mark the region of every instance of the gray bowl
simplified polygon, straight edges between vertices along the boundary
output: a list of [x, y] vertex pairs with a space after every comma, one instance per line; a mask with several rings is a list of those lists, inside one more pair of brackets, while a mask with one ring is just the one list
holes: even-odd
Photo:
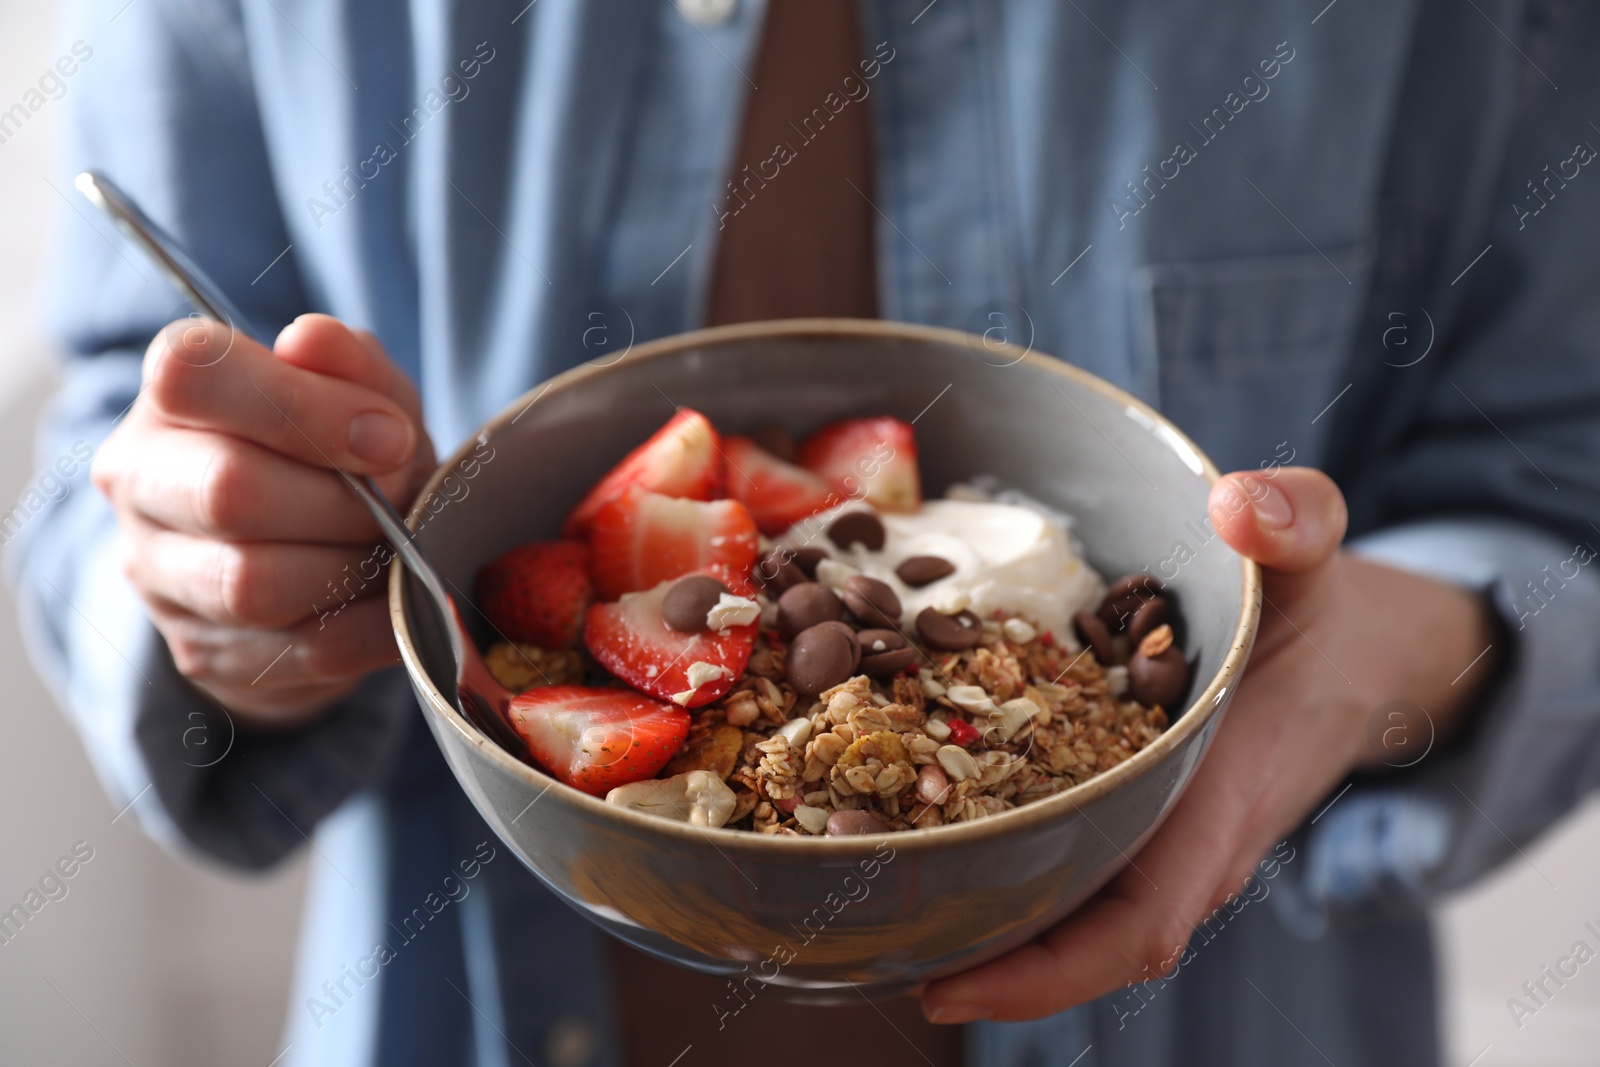
[[984, 962], [1037, 936], [1083, 902], [1122, 868], [1162, 821], [1200, 762], [1245, 663], [1259, 618], [1259, 572], [1210, 533], [1205, 502], [1218, 471], [1193, 444], [1154, 410], [1110, 385], [1063, 362], [953, 331], [868, 321], [800, 320], [704, 330], [643, 345], [605, 367], [579, 366], [516, 400], [438, 469], [410, 516], [421, 547], [462, 594], [480, 566], [521, 541], [555, 536], [564, 514], [594, 481], [684, 404], [700, 410], [727, 432], [778, 420], [797, 433], [846, 416], [885, 413], [915, 421], [925, 490], [932, 498], [950, 483], [986, 473], [1073, 514], [1091, 562], [1108, 576], [1149, 568], [1173, 590], [1185, 620], [1184, 647], [1195, 668], [1191, 703], [1159, 740], [1112, 770], [1061, 794], [982, 820], [904, 833], [858, 837], [778, 837], [731, 830], [706, 830], [620, 809], [559, 783], [501, 750], [455, 711], [448, 649], [407, 574], [396, 564], [390, 583], [391, 618], [403, 658], [430, 728], [456, 777], [495, 832], [537, 877], [590, 920], [637, 948], [698, 971], [754, 977], [814, 1000], [851, 986], [888, 994]]

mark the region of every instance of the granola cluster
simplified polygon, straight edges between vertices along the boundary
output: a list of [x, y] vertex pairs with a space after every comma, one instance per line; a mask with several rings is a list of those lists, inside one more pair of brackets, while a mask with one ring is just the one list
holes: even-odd
[[785, 676], [786, 647], [775, 631], [762, 629], [744, 676], [723, 699], [696, 711], [688, 739], [661, 774], [663, 779], [703, 770], [724, 781], [734, 795], [724, 826], [773, 834], [823, 834], [839, 812], [861, 832], [921, 828], [982, 818], [1067, 789], [1123, 762], [1158, 737], [1169, 725], [1161, 706], [1145, 706], [1129, 695], [1126, 667], [1102, 667], [1091, 648], [1073, 652], [1029, 626], [990, 621], [979, 646], [959, 652], [929, 652], [919, 647], [917, 663], [889, 679], [855, 676], [812, 700], [798, 694]]

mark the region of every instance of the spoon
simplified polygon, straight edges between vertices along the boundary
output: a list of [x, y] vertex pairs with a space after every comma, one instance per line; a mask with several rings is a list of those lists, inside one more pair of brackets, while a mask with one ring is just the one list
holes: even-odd
[[[339, 474], [372, 515], [406, 567], [419, 578], [447, 634], [455, 666], [456, 706], [469, 721], [513, 754], [527, 754], [526, 746], [509, 724], [509, 704], [513, 694], [492, 677], [439, 574], [414, 543], [399, 514], [369, 476], [356, 477], [340, 469]], [[262, 338], [177, 241], [146, 216], [136, 203], [103, 174], [86, 170], [75, 178], [75, 187], [145, 251], [180, 292], [203, 314], [243, 335], [265, 344]]]

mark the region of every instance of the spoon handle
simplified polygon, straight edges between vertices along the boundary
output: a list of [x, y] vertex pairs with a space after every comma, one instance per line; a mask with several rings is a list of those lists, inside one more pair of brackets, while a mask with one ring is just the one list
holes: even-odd
[[[236, 332], [263, 343], [261, 336], [193, 259], [185, 252], [181, 245], [143, 212], [136, 203], [105, 175], [91, 170], [80, 173], [74, 181], [75, 187], [148, 254], [169, 280], [198, 310]], [[401, 516], [370, 478], [338, 471], [354, 493], [362, 500], [408, 568], [418, 576], [443, 612], [450, 601], [439, 575], [413, 544]], [[447, 625], [453, 645], [461, 641], [456, 627]]]

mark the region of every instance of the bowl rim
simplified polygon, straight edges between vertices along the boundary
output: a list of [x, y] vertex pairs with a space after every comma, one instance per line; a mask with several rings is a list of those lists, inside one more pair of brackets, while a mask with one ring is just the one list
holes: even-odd
[[[1150, 771], [1182, 743], [1209, 725], [1242, 671], [1254, 641], [1260, 613], [1261, 575], [1256, 563], [1240, 555], [1242, 604], [1239, 620], [1217, 673], [1157, 740], [1114, 767], [1068, 789], [987, 818], [904, 832], [844, 836], [763, 834], [746, 831], [700, 827], [626, 809], [567, 785], [513, 756], [467, 721], [433, 684], [412, 641], [404, 611], [404, 564], [396, 555], [389, 577], [390, 620], [405, 668], [415, 687], [425, 690], [427, 708], [503, 772], [539, 790], [537, 800], [552, 790], [590, 817], [699, 847], [708, 843], [721, 853], [727, 846], [759, 855], [857, 860], [892, 840], [896, 854], [956, 846], [969, 839], [1016, 835], [1077, 812]], [[689, 349], [739, 342], [816, 337], [918, 341], [981, 348], [1062, 376], [1140, 415], [1174, 452], [1186, 448], [1199, 462], [1201, 476], [1214, 485], [1221, 475], [1208, 456], [1176, 426], [1143, 401], [1107, 381], [1060, 358], [953, 329], [881, 320], [837, 318], [800, 318], [717, 326], [670, 335], [634, 347], [626, 358], [635, 362], [675, 355]], [[482, 442], [517, 420], [532, 404], [550, 393], [570, 389], [621, 364], [620, 360], [602, 365], [583, 363], [532, 387], [505, 406], [438, 465], [406, 512], [406, 525], [413, 531], [444, 478]]]

